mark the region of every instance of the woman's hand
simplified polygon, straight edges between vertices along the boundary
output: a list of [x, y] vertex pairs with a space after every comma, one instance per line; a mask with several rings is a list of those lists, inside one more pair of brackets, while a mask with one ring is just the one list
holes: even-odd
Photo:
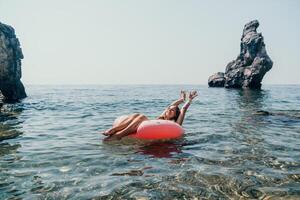
[[181, 90], [180, 95], [180, 100], [182, 100], [184, 102], [186, 99], [186, 91]]
[[189, 101], [191, 102], [194, 98], [198, 96], [197, 91], [193, 90], [195, 91], [189, 92]]
[[179, 117], [178, 117], [176, 122], [180, 125], [182, 125], [185, 115], [185, 114], [189, 107], [193, 99], [197, 96], [198, 96], [197, 91], [191, 91], [188, 96], [189, 100], [185, 102], [185, 103], [181, 109], [180, 112]]

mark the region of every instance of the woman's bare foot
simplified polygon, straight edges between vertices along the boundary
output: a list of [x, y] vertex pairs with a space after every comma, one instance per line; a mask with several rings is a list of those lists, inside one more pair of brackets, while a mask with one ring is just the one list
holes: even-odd
[[114, 135], [109, 135], [109, 136], [103, 139], [103, 141], [107, 142], [111, 141], [120, 140], [121, 138], [121, 137]]
[[101, 133], [104, 134], [102, 135], [109, 136], [115, 134], [116, 132], [114, 128], [112, 128], [107, 130]]

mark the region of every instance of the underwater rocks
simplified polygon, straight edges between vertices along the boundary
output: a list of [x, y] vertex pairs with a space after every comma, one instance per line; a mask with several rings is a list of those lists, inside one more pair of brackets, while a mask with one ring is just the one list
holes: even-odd
[[2, 94], [5, 101], [11, 101], [13, 102], [26, 97], [25, 89], [21, 81], [20, 82], [21, 76], [21, 59], [23, 59], [23, 55], [18, 38], [16, 37], [14, 29], [10, 26], [0, 22], [0, 90]]
[[225, 73], [219, 72], [209, 77], [208, 84], [211, 87], [241, 88], [250, 88], [257, 89], [261, 88], [261, 82], [264, 76], [273, 66], [273, 62], [267, 54], [262, 34], [257, 32], [256, 30], [259, 25], [259, 21], [255, 20], [245, 24], [241, 40], [240, 49], [240, 53], [238, 57], [234, 60], [228, 63], [225, 70]]
[[2, 128], [0, 130], [0, 142], [4, 140], [11, 139], [15, 138], [23, 134], [22, 133], [22, 132], [16, 130], [6, 131], [1, 130]]

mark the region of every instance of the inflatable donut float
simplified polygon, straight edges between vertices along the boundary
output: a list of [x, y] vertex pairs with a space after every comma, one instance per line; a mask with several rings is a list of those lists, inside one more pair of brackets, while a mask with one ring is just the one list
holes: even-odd
[[128, 135], [128, 137], [143, 140], [166, 140], [177, 139], [182, 137], [184, 133], [184, 129], [179, 125], [176, 123], [172, 121], [166, 120], [146, 120], [148, 121], [143, 121], [139, 126], [136, 133]]

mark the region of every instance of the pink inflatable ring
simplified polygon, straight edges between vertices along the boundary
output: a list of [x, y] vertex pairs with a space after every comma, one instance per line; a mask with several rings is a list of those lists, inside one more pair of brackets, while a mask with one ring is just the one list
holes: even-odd
[[137, 139], [146, 140], [166, 140], [177, 139], [183, 136], [184, 132], [184, 130], [181, 126], [174, 122], [166, 120], [149, 120], [142, 122], [139, 126], [136, 133], [129, 135], [128, 137]]

